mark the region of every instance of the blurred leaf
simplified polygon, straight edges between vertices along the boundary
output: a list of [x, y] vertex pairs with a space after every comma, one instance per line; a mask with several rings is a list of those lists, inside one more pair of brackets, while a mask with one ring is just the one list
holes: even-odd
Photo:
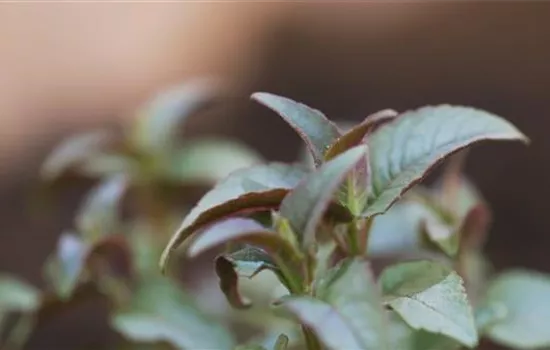
[[487, 335], [494, 341], [504, 345], [518, 349], [530, 349], [550, 347], [550, 334], [548, 324], [550, 317], [550, 306], [548, 299], [550, 292], [550, 277], [536, 272], [520, 270], [514, 270], [503, 273], [490, 283], [486, 296], [486, 303], [497, 303], [506, 308], [506, 317], [501, 321], [487, 328]]
[[0, 315], [9, 312], [32, 312], [40, 305], [40, 294], [37, 288], [18, 279], [5, 274], [0, 276]]
[[235, 264], [231, 261], [223, 256], [218, 256], [215, 261], [215, 267], [216, 273], [220, 281], [219, 285], [221, 290], [230, 304], [235, 308], [240, 309], [244, 309], [248, 308], [252, 305], [249, 300], [241, 296], [238, 287], [238, 281], [239, 277], [236, 271]]
[[440, 334], [430, 333], [423, 330], [416, 330], [407, 325], [395, 312], [390, 311], [388, 314], [390, 326], [389, 331], [392, 347], [390, 348], [397, 350], [456, 350], [462, 346], [452, 339]]
[[413, 201], [400, 201], [393, 206], [385, 213], [374, 218], [373, 224], [371, 228], [370, 235], [368, 242], [368, 255], [373, 257], [388, 256], [396, 254], [414, 253], [421, 250], [422, 244], [420, 226], [421, 222], [428, 216], [433, 215], [423, 204]]
[[115, 329], [130, 340], [147, 342], [160, 341], [167, 341], [179, 349], [231, 349], [234, 345], [234, 341], [230, 334], [219, 325], [208, 320], [198, 311], [187, 296], [182, 292], [181, 287], [168, 279], [159, 277], [156, 281], [150, 279], [143, 281], [137, 290], [129, 307], [125, 309], [116, 311], [112, 319], [112, 324]]
[[87, 240], [92, 241], [100, 237], [111, 234], [115, 234], [119, 224], [119, 219], [118, 210], [128, 186], [128, 179], [123, 175], [117, 175], [103, 181], [93, 188], [85, 199], [76, 217], [76, 225], [78, 230]]
[[41, 176], [50, 181], [56, 179], [64, 173], [72, 168], [81, 166], [91, 159], [99, 154], [108, 145], [115, 139], [115, 134], [106, 130], [97, 130], [89, 132], [82, 133], [70, 137], [57, 146], [54, 150], [47, 158], [43, 164], [41, 170]]
[[334, 195], [336, 189], [344, 179], [345, 177], [361, 158], [365, 156], [366, 148], [362, 145], [349, 150], [330, 161], [322, 165], [319, 169], [312, 173], [299, 185], [287, 195], [281, 203], [280, 214], [284, 217], [288, 219], [293, 229], [298, 235], [302, 243], [306, 246], [314, 242], [316, 230], [323, 215]]
[[503, 304], [499, 302], [490, 302], [476, 308], [475, 313], [476, 327], [477, 325], [478, 332], [483, 333], [489, 328], [496, 324], [500, 323], [506, 319], [508, 311], [507, 307]]
[[405, 322], [414, 329], [443, 334], [456, 340], [470, 348], [477, 345], [478, 337], [471, 308], [468, 302], [462, 279], [455, 272], [440, 264], [429, 261], [416, 261], [397, 264], [385, 269], [380, 278], [385, 299], [389, 306], [402, 317]]
[[317, 165], [321, 164], [326, 150], [337, 140], [340, 135], [338, 128], [319, 111], [287, 98], [263, 92], [257, 92], [252, 95], [251, 98], [278, 113], [301, 137], [308, 147]]
[[155, 154], [162, 153], [173, 147], [177, 134], [185, 120], [213, 99], [218, 91], [218, 87], [214, 81], [202, 80], [190, 81], [178, 86], [174, 86], [160, 93], [138, 112], [138, 118], [129, 136], [131, 141], [138, 149]]
[[235, 171], [206, 194], [190, 212], [184, 220], [180, 227], [173, 236], [162, 254], [160, 263], [161, 269], [165, 270], [169, 258], [173, 251], [192, 233], [203, 226], [241, 212], [263, 211], [278, 207], [289, 189], [293, 188], [302, 179], [305, 174], [302, 168], [296, 166], [277, 163], [272, 163], [267, 165], [263, 165]]
[[368, 138], [372, 176], [372, 189], [368, 206], [363, 215], [367, 217], [383, 213], [412, 186], [419, 181], [438, 163], [455, 152], [475, 143], [486, 140], [521, 140], [527, 142], [527, 138], [511, 124], [507, 121], [487, 112], [470, 108], [457, 106], [442, 105], [433, 107], [424, 107], [417, 110], [404, 113], [394, 121], [383, 126]]
[[57, 295], [63, 300], [70, 298], [78, 283], [82, 272], [84, 268], [87, 257], [90, 251], [90, 246], [82, 241], [78, 236], [72, 233], [64, 233], [59, 238], [56, 251], [53, 255], [49, 257], [46, 263], [44, 272], [46, 279], [54, 289]]
[[398, 113], [392, 110], [389, 109], [383, 110], [368, 116], [363, 122], [354, 126], [337, 139], [335, 141], [328, 149], [325, 153], [324, 157], [326, 161], [330, 160], [349, 149], [361, 144], [366, 135], [373, 131], [374, 129], [383, 124], [390, 121], [396, 117]]
[[266, 350], [265, 347], [264, 347], [260, 345], [239, 345], [234, 348], [234, 350]]
[[329, 349], [357, 349], [390, 350], [389, 338], [387, 338], [385, 313], [382, 307], [379, 290], [372, 277], [368, 263], [360, 258], [346, 260], [329, 271], [318, 283], [316, 293], [319, 299], [315, 299], [308, 297], [291, 297], [282, 299], [282, 307], [296, 316], [303, 324], [312, 329], [323, 344]]
[[451, 257], [455, 257], [458, 252], [460, 235], [459, 231], [455, 225], [451, 225], [445, 222], [439, 217], [435, 215], [427, 215], [422, 222], [422, 230], [431, 242], [433, 243], [446, 254]]
[[168, 173], [168, 178], [180, 182], [205, 183], [209, 184], [220, 180], [237, 170], [259, 164], [263, 161], [262, 157], [256, 152], [242, 144], [228, 140], [216, 139], [203, 139], [185, 144], [182, 148], [178, 150], [174, 157], [170, 159]]
[[137, 175], [141, 172], [139, 161], [131, 156], [113, 152], [111, 153], [100, 153], [95, 155], [79, 166], [79, 170], [84, 174], [93, 177], [101, 178], [102, 177], [115, 176], [119, 174], [124, 174], [130, 177]]
[[284, 334], [280, 334], [279, 337], [278, 337], [274, 347], [273, 350], [285, 350], [288, 348], [289, 340], [288, 336], [287, 336]]

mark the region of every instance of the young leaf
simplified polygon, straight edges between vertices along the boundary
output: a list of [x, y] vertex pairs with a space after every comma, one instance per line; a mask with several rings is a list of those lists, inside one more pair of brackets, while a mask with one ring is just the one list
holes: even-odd
[[443, 334], [458, 341], [465, 346], [472, 348], [477, 345], [478, 337], [471, 308], [468, 302], [461, 278], [455, 272], [440, 264], [429, 261], [416, 261], [394, 265], [384, 270], [380, 279], [387, 304], [402, 317], [405, 322], [414, 329]]
[[319, 111], [287, 98], [263, 92], [253, 93], [251, 98], [278, 113], [300, 136], [306, 144], [310, 151], [314, 159], [316, 165], [321, 164], [326, 150], [337, 140], [340, 135], [338, 128]]
[[223, 256], [218, 256], [215, 261], [215, 267], [216, 273], [220, 281], [220, 288], [228, 301], [234, 308], [241, 309], [249, 308], [252, 304], [249, 300], [241, 296], [238, 287], [238, 275], [234, 263]]
[[164, 278], [159, 278], [155, 280], [149, 280], [141, 284], [137, 290], [129, 307], [116, 311], [112, 318], [111, 322], [114, 328], [127, 338], [136, 341], [150, 342], [155, 341], [165, 341], [180, 349], [231, 349], [235, 344], [233, 338], [221, 326], [210, 321], [197, 310], [190, 300], [182, 291], [181, 287]]
[[304, 324], [313, 330], [326, 347], [330, 349], [391, 350], [385, 327], [385, 313], [382, 307], [378, 288], [371, 275], [368, 264], [363, 260], [355, 258], [344, 261], [332, 269], [318, 282], [316, 293], [319, 299], [304, 297], [291, 297], [282, 299], [282, 307], [292, 313]]
[[306, 246], [314, 242], [316, 229], [325, 211], [332, 199], [334, 192], [349, 172], [365, 154], [366, 150], [366, 146], [358, 146], [349, 150], [338, 156], [329, 162], [324, 164], [317, 170], [311, 174], [299, 185], [287, 195], [281, 203], [280, 212], [282, 216], [288, 219], [293, 229], [301, 238], [302, 243]]
[[161, 257], [160, 267], [164, 271], [170, 255], [188, 236], [198, 229], [206, 225], [241, 212], [262, 211], [273, 208], [277, 208], [290, 189], [297, 185], [305, 174], [303, 170], [296, 166], [274, 163], [238, 170], [231, 174], [205, 195], [186, 217], [178, 230], [172, 237]]
[[290, 244], [274, 231], [272, 231], [262, 226], [252, 219], [232, 218], [215, 224], [191, 238], [191, 242], [187, 245], [186, 254], [190, 257], [195, 257], [208, 250], [230, 242], [247, 243], [263, 249], [275, 255], [282, 254], [286, 259], [291, 259], [295, 253], [294, 247]]
[[102, 182], [91, 191], [85, 200], [78, 213], [76, 219], [76, 225], [79, 232], [92, 241], [104, 235], [114, 234], [119, 224], [118, 209], [123, 196], [128, 186], [128, 179], [123, 175], [116, 175]]
[[33, 286], [8, 275], [0, 275], [0, 316], [5, 313], [14, 311], [21, 312], [32, 312], [40, 305], [40, 295], [38, 290]]
[[138, 118], [130, 136], [131, 142], [141, 150], [152, 153], [161, 153], [173, 147], [179, 127], [184, 121], [188, 117], [212, 100], [218, 90], [218, 88], [213, 81], [201, 80], [191, 81], [174, 87], [160, 93], [150, 102], [138, 112]]
[[50, 181], [57, 178], [67, 171], [74, 167], [78, 167], [84, 164], [98, 154], [115, 139], [114, 133], [104, 130], [98, 130], [75, 135], [63, 141], [46, 159], [41, 169], [41, 176]]
[[341, 136], [329, 147], [324, 156], [325, 161], [331, 160], [331, 159], [353, 147], [360, 145], [364, 139], [366, 135], [373, 131], [374, 129], [383, 124], [390, 121], [396, 117], [398, 113], [389, 109], [380, 111], [369, 116], [361, 123], [353, 127]]
[[498, 303], [506, 309], [506, 313], [504, 319], [487, 328], [487, 335], [494, 341], [507, 346], [518, 349], [527, 349], [544, 348], [550, 346], [550, 333], [548, 329], [548, 321], [550, 317], [550, 305], [547, 300], [550, 293], [550, 277], [539, 273], [521, 270], [511, 270], [500, 275], [490, 283], [486, 296], [486, 303]]
[[242, 144], [228, 140], [212, 139], [203, 139], [187, 143], [175, 153], [168, 163], [167, 177], [173, 181], [211, 184], [224, 178], [236, 170], [259, 164], [262, 162], [262, 157], [256, 152]]
[[419, 181], [438, 163], [453, 153], [473, 144], [486, 140], [519, 140], [527, 142], [527, 138], [509, 122], [487, 112], [471, 108], [456, 106], [442, 105], [433, 107], [426, 107], [405, 113], [394, 121], [383, 126], [368, 138], [372, 176], [372, 187], [368, 205], [363, 215], [367, 217], [383, 213], [412, 186]]
[[91, 247], [82, 241], [79, 237], [71, 233], [63, 233], [59, 239], [56, 253], [49, 258], [45, 265], [45, 276], [52, 286], [60, 299], [65, 300], [70, 298], [78, 283]]
[[225, 258], [233, 263], [234, 268], [239, 277], [252, 278], [263, 270], [268, 269], [274, 271], [278, 271], [278, 268], [271, 257], [263, 250], [254, 246], [248, 245], [243, 248], [231, 253], [224, 254]]

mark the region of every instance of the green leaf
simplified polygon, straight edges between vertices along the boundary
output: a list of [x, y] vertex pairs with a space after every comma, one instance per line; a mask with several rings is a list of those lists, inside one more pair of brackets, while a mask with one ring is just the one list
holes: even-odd
[[383, 126], [368, 138], [372, 176], [372, 187], [368, 205], [363, 215], [367, 217], [383, 213], [411, 187], [418, 182], [438, 163], [450, 155], [470, 145], [486, 140], [521, 140], [527, 142], [527, 138], [509, 122], [487, 112], [471, 108], [456, 106], [443, 105], [432, 107], [425, 107], [417, 110], [404, 113], [394, 121]]
[[550, 317], [550, 305], [547, 300], [550, 293], [550, 277], [536, 272], [520, 270], [514, 270], [503, 273], [490, 283], [486, 296], [486, 303], [497, 303], [506, 308], [506, 314], [505, 318], [487, 329], [487, 335], [494, 341], [507, 346], [518, 349], [530, 349], [550, 347], [550, 335], [548, 324]]
[[330, 160], [349, 149], [362, 144], [365, 136], [381, 125], [394, 119], [398, 114], [397, 112], [389, 109], [380, 111], [369, 116], [361, 123], [352, 127], [352, 128], [339, 137], [328, 149], [325, 153], [324, 157], [326, 161]]
[[93, 188], [86, 198], [76, 217], [76, 226], [79, 232], [90, 241], [95, 240], [100, 237], [111, 234], [115, 234], [119, 224], [118, 208], [129, 185], [128, 180], [125, 175], [117, 175], [103, 181]]
[[290, 312], [304, 324], [313, 330], [326, 347], [330, 349], [364, 349], [389, 350], [390, 346], [385, 329], [386, 325], [385, 313], [382, 307], [379, 290], [373, 279], [367, 262], [357, 258], [346, 260], [329, 271], [321, 280], [317, 282], [316, 293], [319, 299], [315, 299], [307, 297], [291, 297], [282, 299], [282, 307]]
[[173, 236], [162, 254], [160, 263], [161, 269], [165, 270], [168, 260], [172, 253], [187, 237], [200, 228], [219, 220], [242, 212], [261, 211], [273, 208], [278, 208], [281, 202], [290, 189], [297, 185], [305, 174], [303, 170], [296, 166], [274, 163], [240, 170], [234, 172], [208, 192], [190, 212], [184, 220], [177, 232]]
[[10, 312], [32, 312], [40, 305], [40, 294], [37, 288], [11, 276], [4, 274], [0, 276], [0, 315]]
[[181, 85], [172, 87], [158, 94], [153, 100], [148, 103], [138, 111], [138, 118], [129, 136], [132, 143], [139, 149], [147, 152], [156, 154], [165, 152], [174, 146], [180, 125], [189, 117], [210, 102], [218, 91], [218, 87], [213, 81], [201, 80], [197, 80], [184, 83]]
[[478, 337], [471, 308], [468, 302], [462, 279], [456, 273], [445, 266], [431, 261], [416, 261], [397, 264], [384, 270], [380, 278], [384, 295], [387, 303], [393, 310], [401, 316], [406, 323], [414, 329], [443, 334], [456, 340], [462, 344], [470, 348], [477, 345]]
[[114, 328], [128, 339], [142, 342], [165, 341], [180, 349], [231, 349], [235, 344], [230, 334], [219, 325], [210, 321], [198, 311], [191, 301], [182, 291], [181, 287], [166, 278], [159, 278], [155, 280], [143, 281], [137, 290], [130, 305], [126, 308], [116, 311], [112, 318], [111, 322]]
[[359, 341], [351, 328], [343, 317], [337, 311], [333, 306], [321, 300], [305, 296], [291, 297], [283, 299], [282, 307], [294, 316], [303, 324], [313, 330], [326, 347], [331, 350], [344, 349], [356, 350], [365, 349], [379, 349], [375, 347], [365, 348]]
[[261, 156], [256, 152], [242, 144], [228, 140], [214, 139], [203, 139], [185, 144], [169, 161], [167, 175], [169, 179], [180, 182], [203, 183], [209, 184], [220, 180], [237, 170], [259, 164], [263, 161]]
[[263, 270], [268, 269], [274, 271], [278, 271], [278, 267], [274, 263], [272, 258], [262, 249], [249, 245], [232, 253], [224, 254], [225, 258], [231, 261], [234, 265], [235, 270], [239, 277], [252, 278]]
[[55, 148], [53, 152], [49, 155], [43, 164], [41, 170], [41, 176], [50, 181], [59, 177], [72, 168], [79, 167], [102, 152], [105, 147], [112, 143], [115, 138], [115, 134], [106, 130], [94, 130], [96, 131], [87, 132], [75, 135], [68, 138]]
[[366, 146], [359, 146], [349, 150], [330, 161], [324, 164], [318, 169], [307, 177], [304, 181], [288, 194], [281, 203], [280, 214], [284, 217], [288, 219], [293, 229], [301, 239], [302, 243], [306, 246], [314, 242], [316, 229], [325, 211], [332, 199], [335, 191], [349, 172], [365, 154], [366, 150]]
[[337, 140], [340, 135], [338, 128], [319, 111], [287, 98], [263, 92], [257, 92], [252, 95], [251, 98], [276, 112], [297, 132], [306, 144], [310, 151], [317, 165], [321, 164], [326, 150]]
[[485, 333], [487, 329], [505, 320], [507, 316], [508, 309], [503, 303], [497, 302], [489, 302], [476, 308], [475, 314], [476, 325], [479, 333]]
[[416, 330], [407, 325], [395, 312], [390, 311], [388, 314], [390, 326], [389, 331], [392, 347], [390, 348], [397, 350], [455, 350], [461, 348], [460, 344], [453, 340], [440, 334], [430, 333], [423, 330]]
[[56, 251], [53, 255], [49, 257], [45, 265], [45, 277], [54, 289], [56, 293], [62, 300], [66, 300], [70, 298], [78, 283], [85, 265], [86, 260], [90, 251], [90, 246], [84, 242], [76, 235], [72, 233], [64, 233], [59, 238]]

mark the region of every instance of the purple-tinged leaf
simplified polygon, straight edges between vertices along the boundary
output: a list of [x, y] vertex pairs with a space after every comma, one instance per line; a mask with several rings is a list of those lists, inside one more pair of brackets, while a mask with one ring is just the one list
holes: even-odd
[[252, 304], [249, 300], [240, 295], [238, 288], [238, 282], [239, 276], [236, 271], [236, 267], [234, 263], [223, 256], [218, 256], [215, 261], [215, 270], [220, 282], [219, 281], [220, 288], [233, 308], [242, 309], [249, 308]]
[[367, 141], [370, 152], [370, 162], [372, 174], [372, 183], [368, 205], [363, 214], [364, 217], [370, 217], [384, 212], [412, 186], [423, 179], [433, 167], [450, 155], [473, 144], [487, 140], [517, 140], [527, 142], [528, 140], [517, 128], [507, 121], [490, 113], [476, 109], [458, 106], [441, 105], [433, 107], [426, 107], [405, 113], [392, 122], [381, 127], [369, 137]]
[[251, 98], [276, 112], [297, 132], [306, 144], [310, 151], [317, 165], [321, 164], [326, 150], [337, 140], [340, 135], [338, 128], [319, 111], [287, 98], [263, 92], [257, 92], [252, 95]]
[[103, 181], [98, 185], [89, 193], [79, 211], [76, 218], [76, 226], [79, 232], [90, 241], [95, 240], [99, 237], [116, 233], [119, 223], [118, 208], [128, 187], [129, 182], [125, 175], [117, 175]]
[[266, 251], [251, 245], [248, 245], [232, 253], [223, 254], [225, 258], [233, 263], [236, 271], [239, 277], [252, 278], [262, 271], [267, 269], [278, 272], [278, 268], [273, 260], [273, 258], [268, 255]]
[[172, 252], [190, 235], [200, 228], [222, 219], [241, 213], [263, 211], [279, 207], [281, 202], [290, 189], [296, 186], [305, 174], [304, 170], [296, 166], [277, 163], [238, 170], [231, 174], [205, 195], [186, 217], [178, 230], [172, 237], [161, 257], [160, 266], [164, 270]]
[[67, 171], [81, 166], [101, 153], [109, 145], [116, 139], [114, 133], [106, 130], [98, 130], [84, 133], [72, 136], [65, 140], [58, 146], [54, 150], [47, 158], [43, 164], [41, 170], [41, 176], [48, 180], [54, 180]]
[[276, 232], [268, 229], [262, 226], [252, 219], [233, 218], [214, 224], [203, 231], [190, 238], [190, 242], [186, 247], [186, 254], [190, 257], [195, 257], [209, 250], [223, 245], [227, 243], [246, 243], [263, 249], [275, 255], [282, 254], [288, 258], [293, 256], [294, 252], [294, 247]]
[[390, 109], [383, 110], [368, 116], [363, 122], [353, 127], [337, 139], [328, 149], [325, 153], [324, 157], [326, 161], [330, 160], [349, 149], [359, 145], [363, 142], [365, 136], [378, 127], [394, 119], [399, 114], [395, 111]]
[[358, 146], [338, 156], [329, 162], [325, 163], [318, 169], [306, 177], [306, 179], [286, 196], [281, 204], [280, 210], [280, 214], [287, 219], [288, 219], [294, 231], [298, 236], [301, 242], [306, 246], [314, 242], [316, 230], [325, 211], [331, 202], [335, 191], [349, 172], [365, 154], [366, 150], [366, 146]]

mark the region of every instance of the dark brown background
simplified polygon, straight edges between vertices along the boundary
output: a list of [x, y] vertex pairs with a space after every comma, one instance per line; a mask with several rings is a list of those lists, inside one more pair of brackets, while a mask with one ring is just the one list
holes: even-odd
[[[0, 87], [2, 181], [0, 185], [0, 270], [18, 273], [39, 285], [40, 267], [62, 229], [69, 226], [79, 191], [63, 191], [59, 208], [36, 211], [29, 205], [40, 160], [62, 135], [79, 128], [126, 118], [138, 102], [163, 85], [197, 74], [210, 73], [224, 77], [242, 98], [211, 118], [195, 121], [190, 131], [226, 134], [241, 137], [272, 159], [293, 160], [300, 141], [275, 115], [247, 101], [248, 92], [262, 90], [282, 94], [319, 108], [333, 119], [359, 119], [383, 107], [403, 110], [427, 104], [448, 103], [471, 105], [491, 111], [512, 121], [533, 140], [529, 149], [516, 144], [483, 145], [470, 154], [467, 171], [493, 206], [496, 218], [486, 250], [498, 268], [521, 266], [550, 272], [547, 199], [550, 192], [550, 147], [547, 94], [550, 83], [550, 2], [411, 2], [347, 4], [225, 4], [185, 5], [181, 4], [113, 5], [0, 5], [0, 19], [11, 19], [0, 26], [7, 39], [0, 47], [0, 70], [6, 78]], [[103, 308], [96, 303], [70, 313], [54, 324], [41, 327], [28, 347], [34, 349], [73, 349], [80, 345], [101, 348], [113, 337], [103, 325]], [[70, 38], [61, 33], [74, 31]], [[76, 184], [81, 191], [85, 184]]]

